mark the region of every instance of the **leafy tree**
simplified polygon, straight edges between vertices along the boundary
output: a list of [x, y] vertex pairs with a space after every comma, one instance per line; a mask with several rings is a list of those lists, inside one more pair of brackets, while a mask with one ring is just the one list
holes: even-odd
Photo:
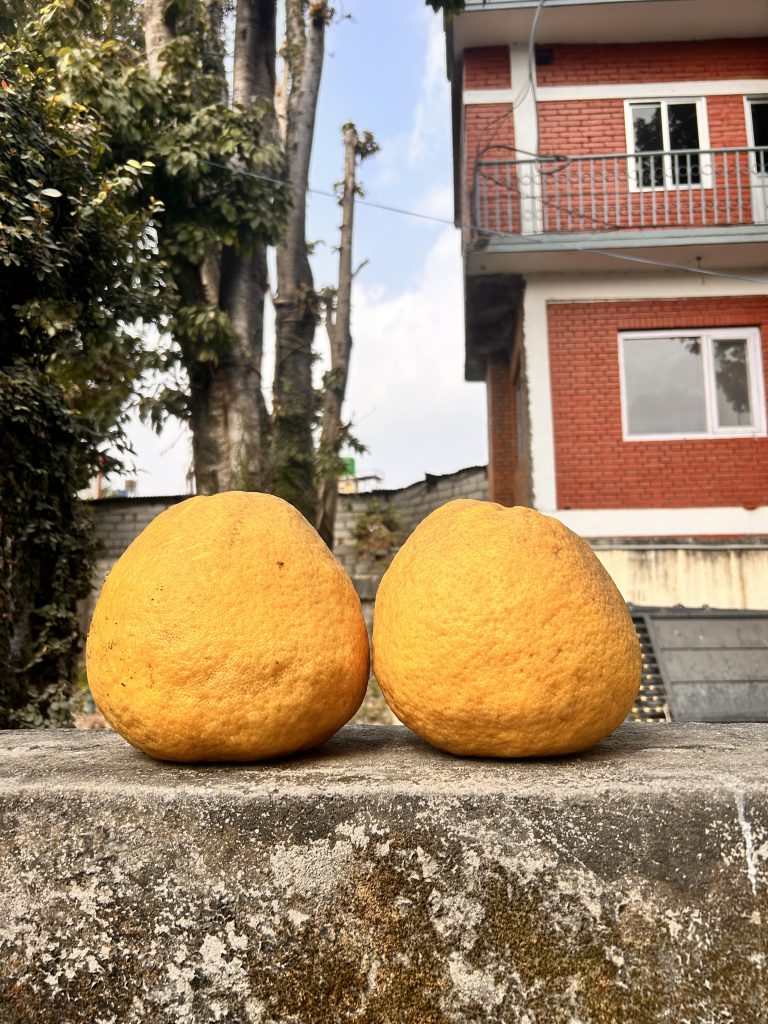
[[86, 484], [105, 447], [124, 448], [122, 430], [125, 402], [147, 362], [138, 337], [122, 326], [153, 307], [159, 289], [146, 241], [158, 204], [139, 205], [135, 200], [153, 167], [139, 161], [116, 163], [109, 154], [102, 125], [87, 108], [71, 99], [49, 66], [46, 55], [28, 41], [0, 44], [0, 343], [0, 623], [0, 726], [57, 724], [67, 720], [66, 690], [72, 677], [79, 641], [75, 605], [90, 585], [93, 546], [88, 522], [76, 493]]
[[[144, 180], [143, 202], [153, 196], [164, 212], [155, 222], [152, 240], [164, 271], [159, 306], [144, 317], [162, 327], [164, 343], [156, 361], [169, 382], [153, 395], [144, 397], [143, 410], [158, 424], [168, 412], [190, 420], [198, 490], [204, 493], [235, 487], [265, 487], [269, 475], [264, 456], [266, 412], [261, 392], [261, 353], [263, 341], [263, 301], [267, 286], [265, 249], [280, 236], [290, 195], [283, 183], [283, 155], [276, 138], [272, 103], [275, 51], [275, 3], [237, 2], [234, 83], [230, 94], [224, 62], [223, 20], [226, 6], [216, 0], [91, 0], [54, 0], [19, 35], [34, 39], [47, 67], [58, 77], [63, 91], [92, 110], [105, 126], [103, 141], [114, 160], [151, 161], [154, 171]], [[13, 0], [31, 16], [36, 5], [29, 0]]]
[[167, 363], [185, 370], [189, 386], [165, 392], [155, 409], [188, 415], [192, 431], [197, 489], [204, 494], [233, 488], [266, 489], [269, 482], [267, 416], [261, 388], [264, 298], [268, 287], [265, 247], [278, 241], [291, 195], [283, 183], [283, 155], [277, 139], [273, 109], [276, 2], [239, 0], [234, 5], [234, 63], [230, 103], [224, 60], [223, 29], [225, 5], [217, 0], [147, 0], [143, 6], [146, 67], [162, 100], [149, 140], [158, 169], [155, 187], [167, 210], [157, 240], [178, 298], [168, 326], [173, 342]]

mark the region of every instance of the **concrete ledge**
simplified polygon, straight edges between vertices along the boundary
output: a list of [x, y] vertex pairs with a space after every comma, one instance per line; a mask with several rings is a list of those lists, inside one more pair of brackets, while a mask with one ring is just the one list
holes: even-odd
[[267, 765], [184, 767], [151, 762], [110, 733], [0, 733], [0, 1020], [5, 1024], [154, 1024], [225, 1021], [241, 1024], [450, 1024], [659, 1024], [757, 1024], [768, 1020], [766, 925], [768, 921], [768, 726], [624, 726], [591, 752], [574, 758], [514, 763], [457, 759], [430, 749], [401, 727], [348, 727], [316, 753]]

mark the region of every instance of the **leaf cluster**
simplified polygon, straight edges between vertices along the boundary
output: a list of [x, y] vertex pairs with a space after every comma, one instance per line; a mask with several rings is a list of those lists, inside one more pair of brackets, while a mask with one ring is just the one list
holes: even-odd
[[68, 684], [73, 675], [80, 641], [75, 602], [90, 590], [94, 550], [93, 531], [88, 516], [72, 487], [88, 479], [91, 448], [68, 404], [62, 386], [40, 367], [19, 362], [0, 369], [0, 506], [0, 728], [69, 725]]
[[432, 8], [435, 12], [442, 11], [449, 16], [459, 13], [465, 9], [465, 0], [425, 0], [425, 3]]
[[[140, 46], [135, 18], [139, 6], [129, 0], [91, 0], [85, 13], [80, 0], [53, 0], [22, 32], [41, 52], [41, 68], [57, 82], [62, 101], [80, 108], [99, 125], [104, 159], [124, 168], [141, 168], [141, 186], [133, 200], [153, 213], [141, 243], [152, 252], [158, 283], [154, 302], [144, 304], [143, 318], [171, 331], [171, 340], [156, 368], [177, 370], [221, 360], [236, 336], [226, 315], [214, 306], [208, 314], [201, 308], [211, 300], [202, 287], [202, 266], [223, 259], [228, 251], [239, 255], [277, 241], [291, 197], [283, 181], [284, 159], [273, 128], [273, 114], [268, 103], [239, 105], [228, 102], [221, 30], [225, 5], [203, 0], [172, 0], [165, 14], [174, 36], [163, 51], [160, 77], [152, 77]], [[187, 415], [189, 411], [185, 389], [166, 388], [154, 396], [144, 394], [143, 408], [159, 425], [167, 411]]]
[[93, 556], [93, 533], [77, 494], [99, 464], [102, 450], [112, 443], [124, 446], [122, 424], [126, 403], [147, 363], [139, 336], [125, 325], [158, 307], [160, 281], [151, 233], [158, 206], [145, 197], [145, 183], [154, 169], [148, 160], [114, 160], [101, 118], [67, 91], [56, 68], [62, 53], [49, 55], [33, 33], [0, 41], [0, 329], [0, 705], [0, 726], [30, 726], [65, 723], [68, 719], [67, 693], [80, 641], [75, 602], [89, 590]]
[[0, 43], [0, 133], [4, 141], [0, 157], [0, 351], [4, 365], [21, 359], [43, 368], [61, 382], [71, 409], [95, 432], [107, 438], [142, 367], [140, 341], [122, 326], [157, 306], [159, 280], [147, 235], [157, 206], [139, 201], [145, 179], [154, 168], [147, 162], [115, 164], [109, 158], [101, 123], [90, 111], [60, 94], [54, 73], [44, 68], [45, 58], [28, 45]]
[[368, 500], [365, 508], [356, 519], [353, 530], [358, 557], [367, 558], [376, 563], [387, 563], [393, 553], [402, 542], [402, 527], [397, 510], [388, 502], [373, 498]]

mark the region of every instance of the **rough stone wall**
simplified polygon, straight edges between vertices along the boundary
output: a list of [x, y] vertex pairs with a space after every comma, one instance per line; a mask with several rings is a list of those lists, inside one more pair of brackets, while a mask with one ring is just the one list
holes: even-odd
[[404, 728], [348, 727], [318, 751], [273, 763], [247, 766], [182, 766], [152, 762], [109, 733], [0, 733], [0, 1021], [10, 1024], [458, 1024], [766, 1024], [765, 928], [768, 917], [768, 726], [656, 726], [626, 725], [592, 751], [577, 757], [513, 762], [449, 757], [425, 746]]
[[[487, 499], [488, 495], [486, 467], [472, 467], [444, 476], [427, 476], [424, 480], [405, 488], [394, 490], [383, 490], [357, 495], [340, 495], [334, 552], [352, 577], [363, 577], [357, 587], [368, 619], [371, 615], [376, 583], [397, 548], [392, 548], [382, 559], [373, 559], [359, 552], [354, 536], [355, 526], [360, 516], [374, 503], [381, 507], [389, 506], [395, 509], [401, 528], [399, 539], [401, 544], [423, 518], [437, 507], [455, 498]], [[93, 590], [80, 609], [81, 627], [86, 631], [105, 577], [114, 563], [137, 535], [159, 514], [171, 505], [183, 500], [185, 495], [150, 498], [112, 498], [90, 503], [100, 550], [95, 569]]]
[[428, 514], [449, 501], [461, 498], [488, 499], [487, 467], [472, 467], [445, 476], [428, 476], [422, 481], [398, 490], [382, 490], [356, 495], [339, 495], [334, 553], [352, 576], [383, 571], [392, 555], [381, 560], [379, 564], [359, 552], [354, 535], [355, 525], [372, 503], [393, 508], [401, 528], [400, 541], [404, 541]]
[[93, 585], [90, 595], [80, 604], [79, 613], [82, 632], [86, 632], [105, 578], [114, 563], [135, 538], [159, 514], [172, 505], [184, 500], [184, 495], [147, 498], [109, 498], [89, 503], [92, 512], [95, 532], [99, 547], [94, 569]]

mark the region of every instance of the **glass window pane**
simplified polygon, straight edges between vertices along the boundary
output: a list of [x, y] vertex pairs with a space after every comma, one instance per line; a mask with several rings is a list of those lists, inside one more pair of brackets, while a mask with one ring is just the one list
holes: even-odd
[[672, 338], [624, 338], [624, 353], [625, 400], [627, 405], [629, 435], [702, 433], [706, 431], [705, 398], [701, 344], [699, 337], [676, 337]]
[[657, 152], [663, 149], [661, 117], [661, 104], [645, 104], [632, 106], [635, 152]]
[[747, 343], [745, 339], [729, 339], [713, 341], [718, 424], [722, 427], [749, 426], [753, 425], [753, 416], [750, 404]]
[[762, 101], [751, 101], [750, 105], [752, 121], [754, 145], [760, 148], [768, 147], [768, 100]]
[[668, 112], [670, 147], [673, 150], [690, 149], [694, 150], [699, 148], [699, 139], [696, 104], [692, 103], [669, 103], [667, 108]]
[[[663, 142], [660, 104], [632, 105], [634, 149], [638, 153], [663, 151]], [[636, 172], [639, 185], [643, 187], [661, 187], [663, 183], [663, 161], [661, 157], [646, 157], [636, 161]]]
[[[696, 105], [692, 103], [671, 103], [667, 106], [670, 147], [671, 151], [688, 150], [697, 150], [699, 146], [699, 137]], [[673, 156], [673, 179], [676, 184], [700, 184], [700, 161], [697, 153]]]
[[768, 170], [768, 101], [750, 101], [754, 146], [761, 150], [756, 156], [756, 165], [758, 173], [765, 174]]

